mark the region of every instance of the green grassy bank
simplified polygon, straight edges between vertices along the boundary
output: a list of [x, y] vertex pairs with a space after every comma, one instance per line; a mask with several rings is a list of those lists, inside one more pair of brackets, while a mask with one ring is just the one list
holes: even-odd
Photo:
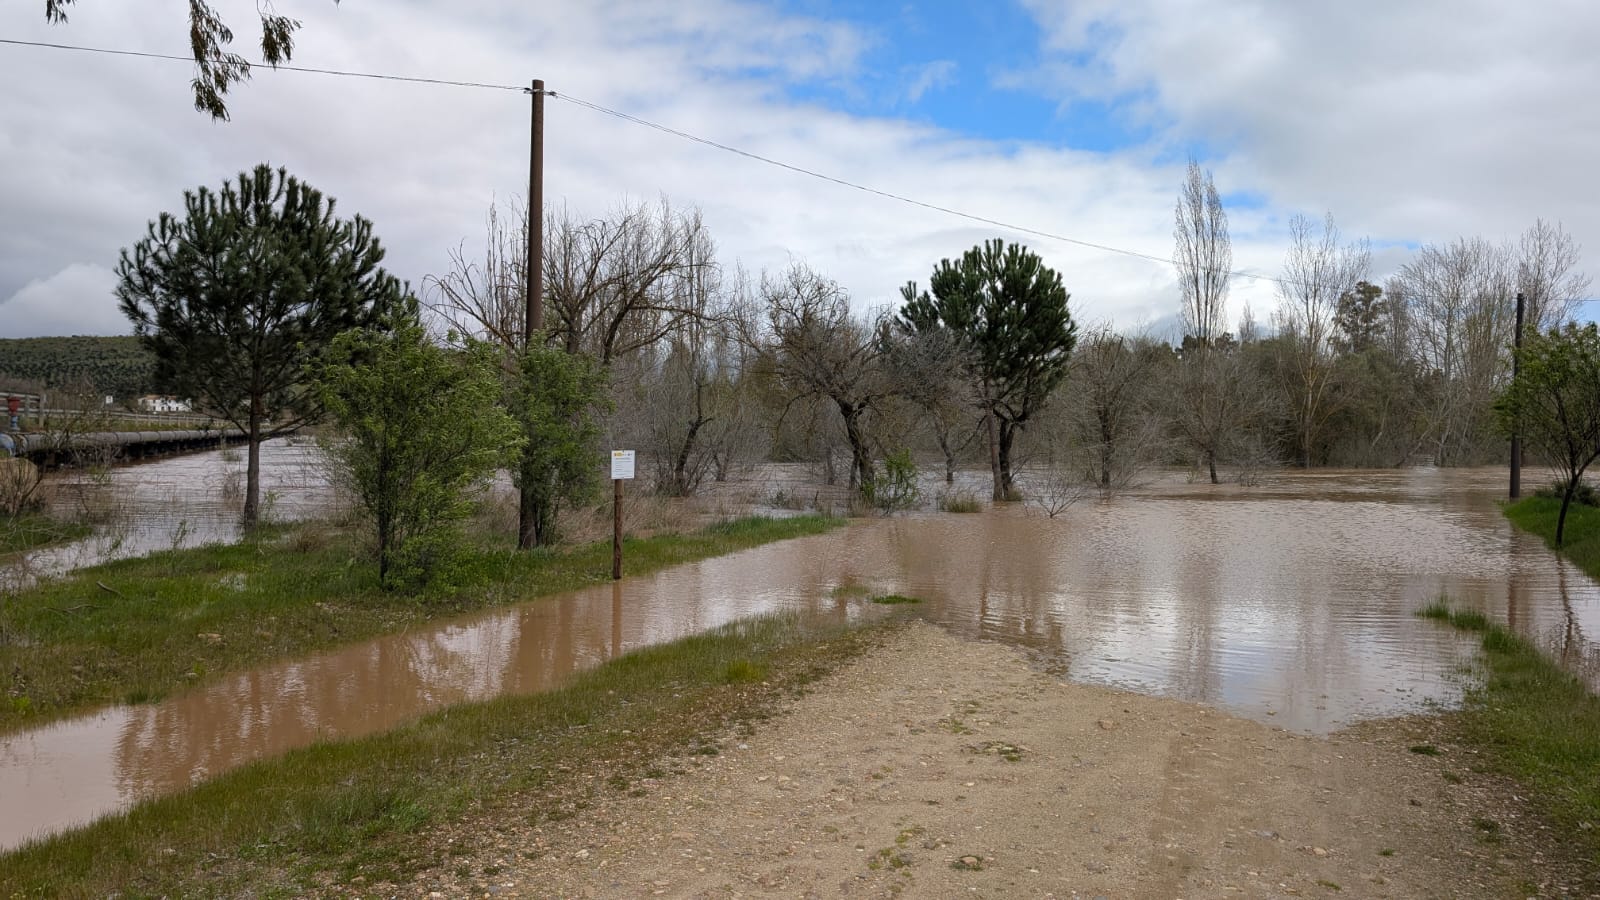
[[[1569, 558], [1591, 577], [1600, 579], [1600, 508], [1574, 503], [1569, 507], [1564, 536], [1564, 545], [1557, 551]], [[1518, 528], [1541, 537], [1554, 550], [1554, 539], [1560, 507], [1560, 499], [1538, 496], [1530, 496], [1504, 506], [1504, 513]]]
[[[610, 580], [610, 542], [549, 551], [477, 550], [464, 562], [451, 589], [422, 594], [386, 593], [378, 588], [375, 566], [366, 560], [355, 537], [311, 526], [268, 533], [248, 542], [165, 552], [91, 568], [0, 601], [0, 732], [26, 727], [110, 702], [146, 703], [214, 676], [407, 628], [429, 620], [569, 590]], [[844, 520], [805, 515], [787, 519], [747, 518], [684, 534], [663, 535], [625, 542], [626, 572], [638, 574], [787, 538], [824, 532]]]
[[438, 830], [459, 824], [489, 836], [500, 822], [539, 823], [576, 815], [605, 793], [645, 792], [670, 771], [686, 771], [723, 750], [717, 740], [731, 733], [747, 733], [780, 702], [804, 691], [806, 684], [875, 645], [885, 627], [804, 626], [794, 617], [752, 620], [625, 656], [581, 675], [562, 690], [450, 708], [383, 735], [307, 748], [227, 774], [186, 792], [149, 802], [89, 827], [0, 856], [0, 896], [299, 896], [329, 882], [409, 883], [418, 872], [453, 864], [452, 849], [462, 846], [442, 839]]
[[1600, 872], [1600, 750], [1600, 700], [1576, 678], [1558, 667], [1531, 643], [1473, 611], [1453, 611], [1440, 602], [1422, 610], [1420, 614], [1481, 635], [1482, 680], [1467, 688], [1463, 710], [1456, 719], [1460, 740], [1480, 750], [1487, 769], [1512, 776], [1528, 788], [1532, 797], [1596, 872]]

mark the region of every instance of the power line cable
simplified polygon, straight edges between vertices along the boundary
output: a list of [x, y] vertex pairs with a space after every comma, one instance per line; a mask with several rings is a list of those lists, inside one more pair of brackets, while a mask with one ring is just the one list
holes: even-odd
[[[546, 90], [546, 96], [566, 101], [612, 117], [765, 164], [894, 201], [993, 226], [1104, 252], [1128, 256], [1167, 265], [1170, 259], [1136, 251], [1070, 237], [932, 203], [864, 185], [768, 157], [677, 129], [567, 94]], [[276, 70], [447, 86], [526, 92], [528, 87], [487, 83], [391, 75], [288, 65], [272, 66]], [[193, 63], [193, 58], [175, 55], [0, 38], [0, 43], [41, 48]], [[1273, 277], [1252, 272], [1230, 271], [1227, 275], [1250, 279], [1276, 281]]]
[[[693, 142], [708, 146], [756, 161], [845, 187], [899, 202], [977, 222], [1087, 248], [1168, 264], [1170, 259], [1141, 252], [1088, 241], [1016, 224], [924, 201], [850, 181], [778, 160], [705, 138], [566, 94], [551, 91], [547, 95], [611, 116]], [[1245, 278], [1277, 280], [1259, 273], [1243, 272], [1228, 272], [1227, 274]]]
[[[546, 90], [546, 95], [634, 124], [765, 164], [875, 196], [964, 219], [1068, 244], [1168, 265], [1169, 258], [1071, 237], [952, 208], [861, 184], [725, 144], [567, 94]], [[527, 86], [373, 73], [302, 66], [262, 64], [274, 70], [419, 84], [528, 93], [531, 89]], [[45, 42], [0, 38], [0, 44], [180, 62], [194, 64], [193, 57]], [[1291, 283], [1280, 277], [1242, 270], [1227, 270], [1223, 273], [1232, 277], [1283, 284]], [[1593, 298], [1568, 298], [1580, 302], [1593, 302]]]
[[[656, 130], [679, 138], [841, 186], [896, 201], [965, 219], [1065, 243], [1168, 265], [1172, 263], [1171, 259], [1128, 249], [1093, 242], [1016, 224], [923, 201], [842, 179], [725, 144], [566, 94], [549, 91], [547, 95], [632, 123]], [[1232, 277], [1311, 287], [1310, 283], [1292, 281], [1281, 277], [1240, 270], [1224, 270], [1222, 274]], [[1576, 298], [1576, 302], [1594, 302], [1589, 298]], [[1413, 295], [1425, 298], [1433, 295]]]
[[[252, 71], [258, 66], [267, 66], [273, 70], [433, 85], [481, 89], [527, 92], [530, 88], [522, 86], [362, 72], [280, 64], [276, 65], [250, 63]], [[0, 43], [20, 46], [182, 62], [194, 64], [194, 57], [34, 41], [0, 38]]]

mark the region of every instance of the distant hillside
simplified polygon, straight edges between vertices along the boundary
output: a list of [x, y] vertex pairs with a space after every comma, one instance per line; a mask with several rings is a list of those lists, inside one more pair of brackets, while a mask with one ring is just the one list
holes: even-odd
[[0, 382], [7, 377], [41, 383], [52, 390], [87, 381], [99, 394], [110, 394], [122, 399], [156, 392], [154, 383], [155, 359], [131, 336], [103, 337], [76, 336], [0, 339]]

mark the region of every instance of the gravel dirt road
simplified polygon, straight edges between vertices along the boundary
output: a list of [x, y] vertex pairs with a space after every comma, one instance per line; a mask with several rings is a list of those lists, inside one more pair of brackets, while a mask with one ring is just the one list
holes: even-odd
[[1370, 724], [1326, 739], [1291, 734], [1198, 705], [1067, 683], [1034, 667], [1014, 648], [962, 639], [918, 622], [893, 633], [880, 649], [838, 670], [753, 733], [723, 735], [715, 753], [662, 759], [656, 777], [608, 792], [574, 818], [537, 825], [472, 822], [436, 839], [459, 842], [461, 866], [427, 875], [397, 892], [426, 897], [1026, 897], [1040, 898], [1507, 897], [1567, 894], [1545, 831], [1507, 784], [1473, 772], [1467, 751], [1440, 742], [1438, 756], [1410, 750], [1442, 735], [1428, 719]]

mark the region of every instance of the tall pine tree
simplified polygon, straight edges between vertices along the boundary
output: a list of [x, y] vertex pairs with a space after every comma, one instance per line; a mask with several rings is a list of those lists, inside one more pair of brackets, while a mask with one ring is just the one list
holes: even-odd
[[901, 288], [905, 303], [898, 316], [900, 328], [915, 334], [946, 330], [964, 351], [968, 370], [987, 421], [994, 499], [1001, 500], [1015, 496], [1012, 452], [1016, 435], [1043, 407], [1066, 373], [1069, 356], [1076, 343], [1077, 327], [1068, 307], [1069, 296], [1058, 273], [1025, 247], [995, 239], [968, 250], [958, 261], [942, 260], [931, 275], [929, 290], [919, 293], [914, 282]]
[[204, 409], [236, 425], [248, 434], [248, 462], [243, 524], [252, 528], [259, 514], [260, 442], [268, 436], [316, 419], [321, 410], [313, 393], [306, 389], [307, 363], [340, 332], [373, 324], [408, 292], [402, 283], [378, 266], [384, 254], [366, 218], [336, 219], [334, 201], [281, 170], [262, 164], [216, 192], [204, 187], [185, 193], [183, 218], [163, 212], [140, 242], [121, 253], [116, 294], [138, 337], [157, 357], [157, 383], [168, 392], [197, 401]]

